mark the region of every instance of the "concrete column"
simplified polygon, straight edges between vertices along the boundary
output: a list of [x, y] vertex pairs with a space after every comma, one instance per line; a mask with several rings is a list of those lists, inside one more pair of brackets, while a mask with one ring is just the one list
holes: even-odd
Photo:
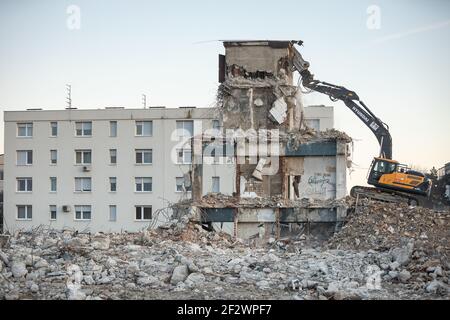
[[336, 199], [344, 198], [347, 194], [347, 145], [345, 142], [337, 141], [336, 168]]

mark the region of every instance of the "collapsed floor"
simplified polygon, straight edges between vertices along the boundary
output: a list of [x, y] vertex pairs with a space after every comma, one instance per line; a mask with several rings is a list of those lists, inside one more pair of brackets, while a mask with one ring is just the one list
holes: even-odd
[[253, 247], [243, 241], [222, 233], [204, 231], [201, 226], [190, 221], [187, 216], [155, 230], [131, 234], [98, 234], [94, 235], [38, 229], [30, 233], [19, 233], [0, 239], [0, 299], [7, 299], [246, 299], [448, 299], [450, 295], [449, 228], [450, 213], [367, 201], [355, 204], [348, 200], [352, 212], [345, 227], [323, 246], [313, 248], [306, 237], [281, 241], [271, 239], [262, 247]]

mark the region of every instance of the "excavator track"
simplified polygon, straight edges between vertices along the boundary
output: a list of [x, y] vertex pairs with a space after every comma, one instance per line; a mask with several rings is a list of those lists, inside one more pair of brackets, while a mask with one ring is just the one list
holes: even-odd
[[405, 203], [411, 205], [419, 205], [419, 199], [408, 194], [400, 192], [384, 189], [375, 188], [371, 187], [358, 186], [354, 186], [350, 191], [350, 195], [355, 198], [365, 198], [394, 203]]

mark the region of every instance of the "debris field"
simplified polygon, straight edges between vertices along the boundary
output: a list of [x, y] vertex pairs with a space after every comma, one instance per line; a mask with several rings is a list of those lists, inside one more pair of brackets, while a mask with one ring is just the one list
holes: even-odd
[[450, 264], [448, 259], [449, 213], [420, 208], [389, 204], [373, 201], [361, 201], [356, 207], [353, 199], [347, 199], [351, 209], [346, 225], [324, 245], [319, 247], [308, 246], [306, 240], [278, 240], [271, 238], [265, 245], [256, 247], [224, 233], [206, 231], [186, 216], [154, 230], [147, 230], [137, 233], [103, 234], [86, 234], [40, 228], [26, 233], [19, 232], [2, 238], [0, 252], [0, 299], [295, 299], [337, 299], [449, 299]]

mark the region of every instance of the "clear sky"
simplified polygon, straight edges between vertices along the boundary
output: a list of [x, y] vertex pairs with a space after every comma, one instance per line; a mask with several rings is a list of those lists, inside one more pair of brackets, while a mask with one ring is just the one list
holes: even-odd
[[[23, 110], [27, 108], [61, 109], [65, 107], [65, 83], [72, 84], [73, 105], [79, 108], [102, 108], [106, 106], [141, 107], [141, 93], [147, 93], [148, 104], [172, 107], [191, 105], [205, 107], [213, 105], [217, 86], [218, 54], [225, 52], [219, 39], [299, 39], [304, 40], [303, 55], [311, 64], [311, 70], [318, 79], [344, 86], [355, 91], [374, 113], [391, 127], [394, 158], [402, 162], [425, 168], [439, 167], [450, 161], [450, 1], [442, 0], [353, 1], [349, 0], [271, 1], [254, 0], [200, 1], [78, 0], [69, 1], [53, 0], [0, 0], [0, 110]], [[378, 154], [378, 145], [374, 136], [341, 102], [333, 102], [316, 92], [305, 96], [306, 104], [325, 104], [335, 106], [335, 126], [354, 137], [354, 171], [351, 175], [350, 185], [363, 183], [372, 157]], [[80, 9], [80, 29], [71, 29], [66, 22], [75, 15], [66, 11], [71, 4]], [[3, 114], [0, 128], [3, 133]], [[4, 149], [1, 141], [0, 152]]]

